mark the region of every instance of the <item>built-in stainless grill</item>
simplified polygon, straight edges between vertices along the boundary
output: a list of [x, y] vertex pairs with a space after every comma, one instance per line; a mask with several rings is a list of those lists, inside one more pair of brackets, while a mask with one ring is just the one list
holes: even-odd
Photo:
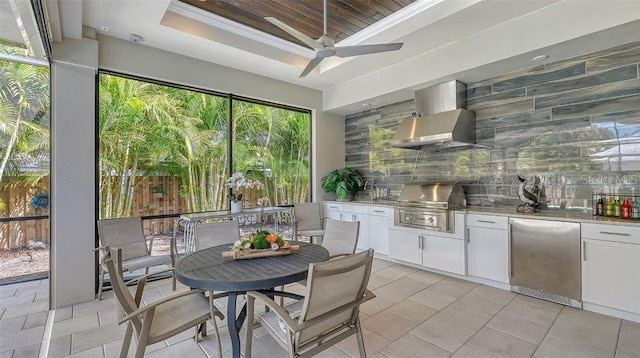
[[463, 207], [465, 197], [463, 187], [458, 183], [439, 183], [413, 182], [404, 185], [401, 191], [398, 199], [398, 203], [394, 208], [394, 222], [396, 226], [412, 227], [429, 230], [448, 232], [454, 232], [454, 214], [453, 210]]

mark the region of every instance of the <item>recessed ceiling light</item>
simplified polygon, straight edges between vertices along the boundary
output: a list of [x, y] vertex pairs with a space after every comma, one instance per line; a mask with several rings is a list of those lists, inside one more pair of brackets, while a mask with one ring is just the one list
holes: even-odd
[[371, 106], [371, 104], [369, 103], [364, 103], [363, 102], [362, 107], [366, 108]]
[[548, 59], [549, 56], [547, 55], [540, 55], [536, 56], [531, 60], [536, 61], [542, 61]]

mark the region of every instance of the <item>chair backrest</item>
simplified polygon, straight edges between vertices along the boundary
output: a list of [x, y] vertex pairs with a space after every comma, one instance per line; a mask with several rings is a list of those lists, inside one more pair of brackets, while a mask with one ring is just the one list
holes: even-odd
[[131, 217], [129, 218], [122, 218], [98, 220], [98, 230], [101, 247], [110, 247], [113, 249], [122, 249], [122, 260], [125, 261], [129, 259], [151, 255], [144, 235], [141, 218], [139, 217]]
[[353, 254], [355, 251], [359, 234], [360, 221], [353, 222], [336, 220], [327, 218], [325, 222], [325, 230], [321, 245], [328, 250], [331, 256], [341, 254]]
[[[118, 251], [122, 252], [121, 250], [111, 249], [107, 246], [103, 262], [106, 266], [111, 281], [111, 285], [115, 295], [116, 311], [118, 322], [124, 317], [139, 308], [138, 304], [136, 304], [135, 299], [126, 285], [122, 276], [122, 270], [118, 268]], [[142, 326], [142, 322], [139, 316], [131, 320], [135, 329], [139, 332]]]
[[[310, 264], [307, 282], [307, 290], [299, 321], [301, 323], [359, 299], [363, 297], [369, 280], [373, 259], [373, 248], [369, 250], [342, 258], [318, 263]], [[314, 325], [299, 332], [296, 342], [301, 344], [347, 322], [355, 323], [358, 313], [358, 307], [337, 314], [333, 317]]]
[[195, 240], [195, 251], [228, 243], [233, 243], [240, 239], [240, 232], [237, 220], [227, 220], [225, 221], [220, 221], [205, 223], [197, 223], [195, 226], [194, 234]]
[[294, 215], [295, 217], [297, 230], [301, 231], [310, 230], [323, 230], [322, 223], [321, 210], [319, 202], [312, 202], [310, 203], [298, 203], [294, 204]]

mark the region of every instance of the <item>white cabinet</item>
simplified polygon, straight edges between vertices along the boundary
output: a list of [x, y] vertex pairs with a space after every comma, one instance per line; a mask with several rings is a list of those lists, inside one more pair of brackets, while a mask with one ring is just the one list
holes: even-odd
[[422, 241], [422, 234], [414, 231], [406, 231], [394, 229], [389, 229], [389, 242], [388, 251], [390, 257], [407, 262], [420, 265], [422, 264], [422, 253], [421, 249]]
[[467, 271], [468, 275], [505, 283], [509, 283], [509, 253], [508, 230], [508, 218], [498, 216], [471, 214], [467, 214]]
[[637, 314], [640, 314], [640, 228], [629, 226], [588, 224], [583, 224], [582, 233], [582, 301]]
[[369, 217], [365, 214], [349, 212], [342, 213], [342, 221], [350, 221], [354, 222], [359, 221], [359, 234], [356, 248], [358, 252], [359, 251], [367, 250], [370, 246], [369, 245]]
[[463, 275], [465, 274], [464, 240], [455, 238], [436, 236], [424, 234], [422, 237], [422, 266]]
[[324, 203], [324, 217], [329, 218], [336, 220], [341, 220], [341, 217], [342, 207], [340, 204], [330, 203]]
[[388, 255], [388, 232], [389, 222], [392, 222], [393, 212], [391, 208], [381, 206], [377, 206], [349, 203], [340, 203], [326, 202], [324, 205], [324, 216], [335, 220], [348, 221], [360, 221], [357, 251], [367, 250], [370, 247], [374, 249], [377, 254]]
[[376, 253], [387, 255], [389, 254], [388, 248], [389, 232], [389, 224], [393, 219], [393, 209], [385, 207], [379, 207], [371, 206], [369, 209], [369, 246], [374, 249]]
[[465, 249], [464, 242], [464, 214], [455, 214], [455, 221], [456, 233], [448, 233], [416, 229], [397, 226], [392, 226], [389, 230], [389, 244], [388, 249], [389, 253], [389, 257], [411, 263], [434, 269], [458, 274], [465, 275], [466, 271]]

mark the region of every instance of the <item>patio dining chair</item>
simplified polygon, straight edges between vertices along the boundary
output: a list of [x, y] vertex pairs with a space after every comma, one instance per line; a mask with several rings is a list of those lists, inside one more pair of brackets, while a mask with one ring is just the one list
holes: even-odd
[[[310, 357], [319, 353], [354, 334], [356, 335], [360, 357], [366, 357], [365, 349], [359, 317], [359, 306], [376, 296], [367, 289], [373, 258], [373, 248], [369, 250], [334, 260], [310, 264], [308, 274], [305, 298], [284, 307], [280, 306], [265, 294], [255, 291], [247, 291], [247, 323], [245, 353], [245, 358], [251, 358], [253, 323], [259, 324], [284, 348], [289, 352], [288, 357]], [[254, 315], [254, 305], [256, 300], [263, 302], [271, 309], [257, 316]], [[274, 295], [286, 295], [276, 291]]]
[[[142, 221], [140, 217], [131, 217], [129, 218], [106, 219], [97, 221], [99, 239], [101, 247], [109, 247], [122, 250], [122, 272], [133, 272], [141, 269], [145, 269], [145, 274], [149, 274], [149, 268], [154, 266], [167, 265], [174, 268], [175, 262], [175, 255], [173, 238], [170, 247], [170, 254], [162, 255], [152, 255], [153, 241], [153, 237], [148, 241], [144, 234], [142, 225]], [[97, 294], [99, 301], [102, 297], [105, 274], [107, 273], [103, 258], [100, 268], [98, 294]], [[172, 275], [172, 285], [174, 291], [176, 288], [176, 278]], [[111, 282], [115, 279], [110, 276]]]
[[143, 293], [149, 274], [136, 279], [137, 286], [134, 297], [122, 277], [122, 249], [113, 250], [106, 246], [103, 260], [111, 278], [115, 297], [118, 324], [126, 323], [127, 327], [120, 354], [121, 358], [127, 358], [131, 339], [135, 332], [136, 344], [135, 358], [142, 358], [147, 346], [167, 339], [191, 328], [196, 328], [194, 339], [198, 340], [198, 335], [205, 337], [207, 333], [206, 322], [211, 319], [214, 326], [218, 347], [218, 357], [222, 356], [220, 337], [215, 317], [224, 320], [224, 315], [214, 307], [212, 297], [207, 298], [202, 290], [189, 290], [176, 293], [145, 305], [141, 304]]
[[359, 234], [360, 221], [343, 221], [327, 218], [325, 221], [325, 231], [321, 245], [329, 251], [330, 259], [349, 255], [355, 253]]
[[[354, 254], [356, 249], [359, 232], [360, 221], [343, 221], [327, 218], [325, 221], [325, 233], [323, 237], [321, 245], [329, 252], [329, 260], [330, 260]], [[298, 282], [300, 284], [306, 286], [308, 281], [303, 280]]]
[[240, 239], [240, 233], [238, 220], [227, 220], [223, 221], [206, 222], [196, 223], [194, 231], [195, 243], [195, 251], [228, 243], [231, 245]]
[[314, 238], [323, 236], [324, 234], [323, 222], [321, 214], [321, 207], [319, 202], [313, 202], [309, 203], [298, 203], [294, 204], [294, 216], [297, 234], [298, 236], [309, 237], [310, 242], [314, 243]]

